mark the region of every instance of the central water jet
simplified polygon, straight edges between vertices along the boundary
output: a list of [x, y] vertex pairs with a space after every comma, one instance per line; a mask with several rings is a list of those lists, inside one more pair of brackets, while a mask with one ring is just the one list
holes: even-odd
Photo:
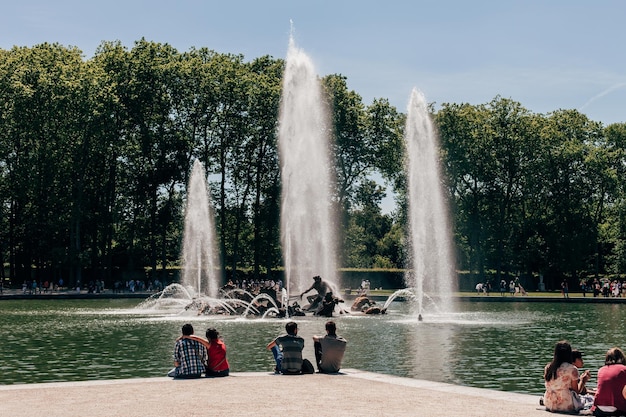
[[184, 287], [193, 290], [191, 296], [207, 296], [213, 298], [218, 297], [221, 280], [221, 273], [218, 261], [217, 242], [212, 209], [210, 202], [204, 167], [200, 161], [196, 159], [193, 166], [187, 189], [187, 200], [185, 212], [182, 258], [182, 271], [181, 282]]
[[281, 217], [281, 234], [285, 272], [285, 285], [291, 295], [301, 293], [312, 284], [312, 276], [319, 275], [337, 291], [339, 282], [336, 261], [337, 247], [334, 230], [336, 223], [334, 219], [331, 197], [333, 183], [332, 166], [330, 162], [330, 129], [328, 113], [323, 104], [322, 89], [310, 58], [296, 46], [292, 34], [290, 38], [283, 81], [278, 133], [281, 168], [282, 192]]
[[423, 313], [425, 300], [432, 301], [440, 311], [453, 312], [452, 295], [456, 288], [455, 265], [452, 253], [451, 232], [448, 222], [448, 207], [443, 191], [439, 158], [439, 147], [424, 95], [416, 89], [412, 89], [410, 98], [405, 131], [405, 140], [407, 159], [409, 211], [408, 215], [410, 251], [409, 270], [405, 277], [406, 285], [414, 290], [416, 302], [417, 314]]

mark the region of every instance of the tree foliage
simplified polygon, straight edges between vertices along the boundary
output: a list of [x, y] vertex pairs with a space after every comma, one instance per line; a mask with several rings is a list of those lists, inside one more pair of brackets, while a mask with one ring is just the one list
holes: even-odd
[[[206, 167], [218, 231], [223, 269], [248, 270], [256, 277], [282, 267], [279, 226], [280, 179], [276, 132], [284, 62], [265, 55], [247, 62], [242, 55], [222, 54], [202, 47], [181, 53], [170, 45], [140, 40], [130, 50], [117, 42], [103, 42], [92, 59], [84, 60], [79, 49], [50, 44], [0, 51], [0, 259], [7, 268], [1, 271], [16, 283], [29, 279], [82, 281], [118, 279], [120, 271], [147, 270], [159, 275], [178, 263], [186, 186], [193, 161], [198, 158]], [[562, 279], [625, 273], [626, 267], [626, 124], [603, 125], [574, 110], [558, 110], [548, 114], [534, 114], [512, 99], [499, 97], [480, 105], [446, 103], [431, 114], [441, 140], [441, 160], [452, 210], [458, 266], [482, 278], [491, 269], [498, 274], [543, 275], [552, 287]], [[404, 115], [381, 97], [366, 105], [358, 93], [349, 89], [347, 77], [336, 73], [321, 78], [330, 117], [336, 187], [331, 198], [339, 215], [344, 268], [403, 268], [406, 256], [406, 184], [403, 137]], [[384, 214], [380, 205], [390, 191], [398, 202], [396, 210]]]

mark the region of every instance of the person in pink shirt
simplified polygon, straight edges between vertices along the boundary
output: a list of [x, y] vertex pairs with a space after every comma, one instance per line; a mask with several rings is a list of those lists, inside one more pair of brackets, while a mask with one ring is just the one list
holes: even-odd
[[607, 350], [605, 361], [605, 365], [599, 369], [597, 376], [597, 387], [593, 409], [594, 415], [598, 416], [611, 415], [626, 415], [626, 358], [620, 348], [615, 347]]

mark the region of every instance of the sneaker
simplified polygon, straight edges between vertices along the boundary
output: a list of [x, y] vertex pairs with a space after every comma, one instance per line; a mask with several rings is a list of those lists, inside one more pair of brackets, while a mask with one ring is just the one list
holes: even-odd
[[280, 370], [279, 372], [278, 368], [274, 368], [274, 374], [280, 374]]

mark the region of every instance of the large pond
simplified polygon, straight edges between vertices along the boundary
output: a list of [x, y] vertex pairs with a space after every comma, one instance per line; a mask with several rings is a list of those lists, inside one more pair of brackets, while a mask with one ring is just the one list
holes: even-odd
[[[552, 356], [554, 343], [564, 338], [585, 352], [585, 364], [594, 374], [602, 364], [608, 347], [624, 345], [626, 313], [621, 305], [570, 303], [460, 302], [456, 314], [425, 316], [421, 323], [408, 314], [407, 303], [393, 302], [388, 314], [379, 316], [343, 315], [334, 318], [338, 325], [338, 332], [349, 341], [343, 367], [441, 382], [540, 395], [543, 390], [542, 369]], [[0, 343], [2, 354], [0, 384], [6, 384], [164, 376], [172, 365], [173, 344], [184, 322], [192, 322], [197, 334], [203, 335], [207, 327], [216, 327], [226, 341], [231, 372], [254, 371], [270, 372], [273, 367], [272, 354], [265, 349], [266, 344], [284, 330], [285, 319], [248, 319], [207, 316], [162, 314], [135, 309], [141, 300], [133, 299], [110, 300], [4, 300], [0, 302]], [[299, 333], [306, 341], [304, 357], [314, 360], [311, 335], [323, 334], [326, 318], [308, 316], [297, 318]]]

